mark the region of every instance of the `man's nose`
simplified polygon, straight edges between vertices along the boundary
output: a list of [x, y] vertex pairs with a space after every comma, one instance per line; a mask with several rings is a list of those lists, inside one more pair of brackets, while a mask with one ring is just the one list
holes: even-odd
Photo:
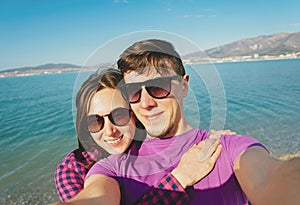
[[140, 101], [141, 105], [142, 108], [147, 109], [157, 106], [157, 104], [156, 99], [155, 99], [151, 96], [149, 94], [145, 88], [146, 87], [143, 87], [141, 93], [141, 97]]

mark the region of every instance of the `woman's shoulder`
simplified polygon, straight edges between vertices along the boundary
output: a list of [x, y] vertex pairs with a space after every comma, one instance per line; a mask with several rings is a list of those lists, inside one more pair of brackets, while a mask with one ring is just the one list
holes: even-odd
[[94, 148], [89, 151], [90, 152], [79, 150], [81, 149], [75, 149], [68, 153], [64, 158], [58, 165], [59, 166], [77, 167], [78, 168], [85, 167], [90, 164], [96, 161], [97, 161], [97, 159], [101, 158], [101, 153], [95, 148]]
[[81, 167], [85, 167], [85, 165], [86, 159], [84, 157], [80, 159], [79, 160], [76, 156], [76, 152], [80, 151], [78, 150], [80, 149], [76, 149], [74, 150], [73, 150], [67, 154], [64, 158], [57, 166], [57, 168], [62, 167], [60, 168], [66, 167], [70, 167], [68, 168], [75, 167], [79, 168]]

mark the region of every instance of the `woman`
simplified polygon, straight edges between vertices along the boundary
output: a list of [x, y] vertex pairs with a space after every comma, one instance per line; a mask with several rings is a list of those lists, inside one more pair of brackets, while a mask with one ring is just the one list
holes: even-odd
[[[117, 154], [126, 152], [132, 143], [141, 143], [145, 136], [145, 132], [142, 125], [135, 117], [129, 106], [123, 98], [117, 87], [123, 78], [121, 73], [115, 69], [110, 69], [101, 72], [100, 74], [92, 74], [84, 83], [77, 94], [76, 101], [77, 114], [76, 119], [76, 128], [79, 148], [69, 153], [56, 168], [55, 175], [55, 182], [58, 195], [61, 201], [68, 201], [76, 195], [83, 189], [84, 179], [90, 167], [98, 160], [112, 154]], [[143, 203], [144, 200], [149, 202], [149, 197], [157, 196], [166, 189], [170, 189], [169, 196], [165, 200], [169, 203], [183, 204], [188, 200], [188, 195], [184, 192], [184, 188], [194, 184], [206, 175], [212, 168], [221, 151], [221, 146], [218, 140], [213, 139], [213, 148], [209, 151], [208, 155], [213, 155], [213, 161], [203, 161], [203, 172], [198, 176], [186, 177], [182, 177], [183, 174], [187, 175], [186, 171], [191, 161], [196, 160], [204, 145], [203, 143], [195, 146], [186, 153], [176, 169], [172, 173], [165, 176], [157, 186], [143, 196], [139, 203]], [[177, 186], [168, 186], [173, 183]], [[176, 190], [176, 195], [173, 194]]]

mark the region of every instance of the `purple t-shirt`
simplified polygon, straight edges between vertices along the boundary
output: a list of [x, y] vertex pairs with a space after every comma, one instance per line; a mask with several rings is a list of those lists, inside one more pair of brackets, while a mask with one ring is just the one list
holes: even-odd
[[[146, 138], [140, 147], [133, 146], [128, 154], [113, 155], [96, 163], [90, 170], [87, 175], [101, 174], [112, 177], [118, 181], [122, 195], [121, 204], [134, 204], [145, 193], [150, 190], [152, 186], [156, 185], [163, 177], [174, 169], [178, 164], [182, 156], [192, 145], [196, 144], [205, 139], [210, 135], [207, 131], [195, 129], [191, 130], [175, 137], [163, 139], [155, 138]], [[248, 204], [247, 198], [243, 192], [234, 174], [234, 161], [239, 155], [244, 150], [251, 146], [262, 146], [258, 141], [248, 136], [221, 135], [222, 152], [216, 163], [214, 168], [210, 174], [194, 185], [186, 189], [190, 197], [189, 204], [207, 204], [214, 205], [226, 204], [230, 205], [237, 204]]]

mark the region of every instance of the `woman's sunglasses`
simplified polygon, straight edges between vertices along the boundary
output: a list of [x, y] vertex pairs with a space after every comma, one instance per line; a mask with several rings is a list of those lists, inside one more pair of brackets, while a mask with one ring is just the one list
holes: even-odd
[[117, 126], [123, 126], [127, 124], [129, 122], [131, 115], [130, 116], [131, 111], [130, 109], [124, 108], [115, 108], [117, 109], [112, 110], [109, 114], [101, 116], [100, 116], [96, 114], [87, 116], [87, 123], [89, 132], [94, 133], [98, 132], [103, 129], [104, 125], [104, 117], [108, 116], [108, 118], [111, 122], [112, 123]]
[[136, 83], [131, 83], [125, 84], [121, 86], [121, 90], [124, 97], [131, 103], [138, 103], [141, 97], [142, 87], [144, 85], [146, 90], [150, 96], [157, 99], [161, 99], [165, 98], [170, 94], [171, 90], [171, 81], [174, 80], [180, 80], [183, 78], [180, 76], [175, 75], [177, 76], [160, 77], [142, 82]]

